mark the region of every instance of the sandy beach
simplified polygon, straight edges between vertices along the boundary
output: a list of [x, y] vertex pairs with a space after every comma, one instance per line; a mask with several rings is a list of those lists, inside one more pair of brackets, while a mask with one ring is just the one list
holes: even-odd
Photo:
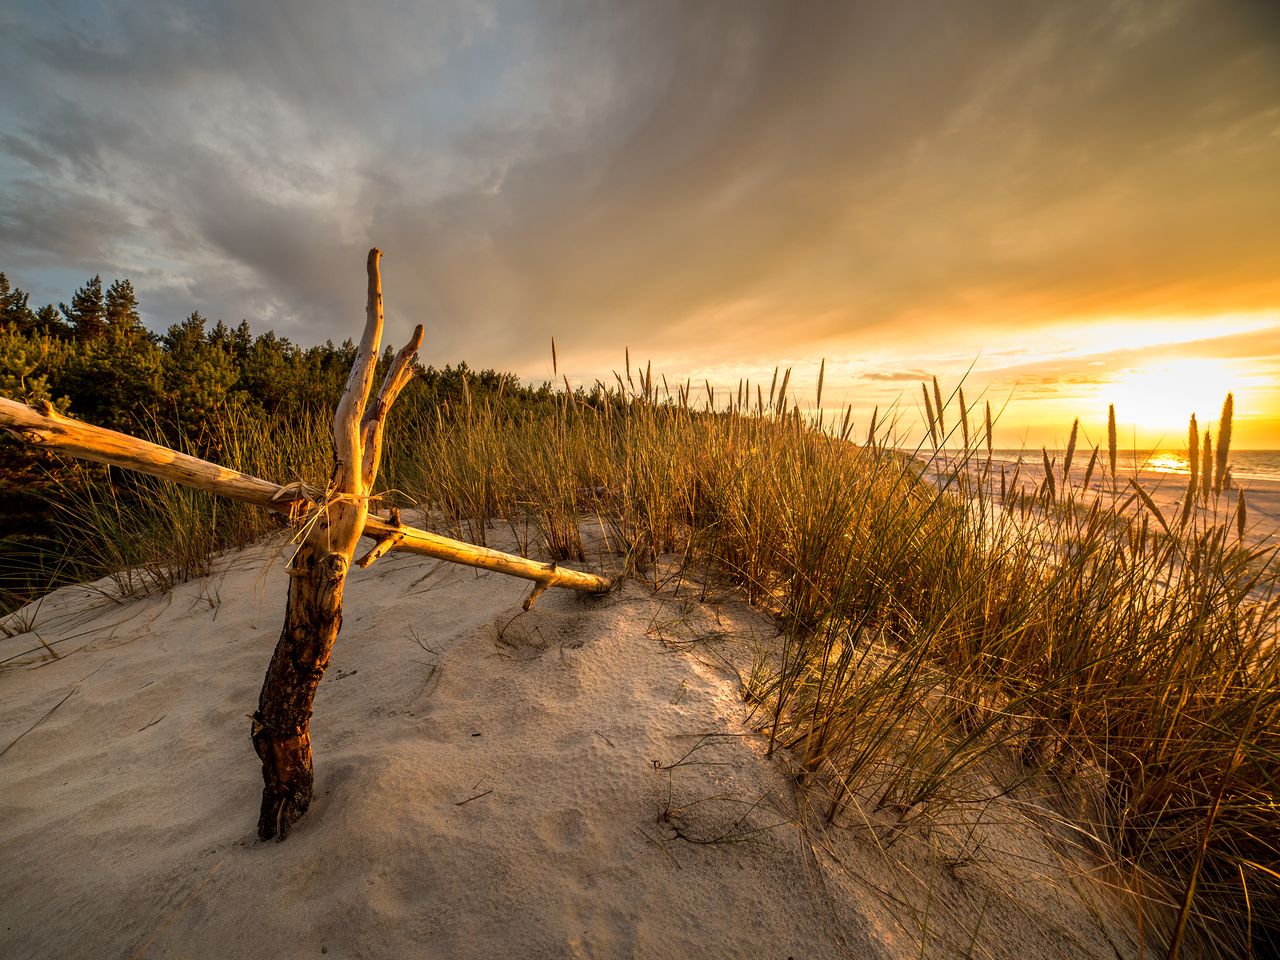
[[98, 586], [65, 588], [20, 615], [32, 629], [0, 641], [0, 850], [0, 955], [8, 957], [941, 957], [968, 950], [974, 957], [1129, 957], [1136, 949], [1132, 922], [1121, 903], [1094, 879], [1101, 867], [1066, 843], [1049, 843], [1014, 796], [991, 800], [978, 818], [940, 817], [928, 827], [889, 830], [873, 816], [830, 828], [808, 811], [782, 756], [765, 757], [764, 740], [748, 722], [737, 676], [774, 625], [731, 596], [697, 600], [633, 583], [597, 601], [553, 590], [521, 616], [522, 582], [398, 554], [383, 559], [349, 583], [345, 626], [315, 705], [316, 801], [286, 843], [259, 842], [254, 831], [260, 782], [247, 721], [282, 618], [286, 576], [279, 543], [222, 557], [217, 573], [158, 596], [114, 601]]
[[4, 3], [0, 148], [0, 960], [1280, 960], [1280, 2], [549, 3], [23, 2]]

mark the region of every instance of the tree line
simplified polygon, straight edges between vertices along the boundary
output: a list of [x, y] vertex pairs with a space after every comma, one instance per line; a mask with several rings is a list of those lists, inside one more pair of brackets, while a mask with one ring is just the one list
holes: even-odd
[[[201, 445], [211, 419], [235, 406], [259, 415], [291, 417], [305, 411], [331, 410], [343, 388], [357, 347], [349, 340], [304, 348], [270, 330], [255, 335], [246, 319], [233, 328], [220, 320], [211, 325], [197, 310], [157, 334], [143, 327], [133, 286], [127, 278], [107, 285], [96, 275], [73, 293], [70, 302], [31, 309], [28, 295], [0, 272], [0, 395], [29, 402], [48, 400], [59, 410], [96, 424], [124, 431], [146, 430]], [[472, 370], [464, 363], [439, 369], [419, 366], [415, 394], [433, 401], [463, 397], [464, 386], [475, 395], [498, 397], [517, 404], [547, 398], [550, 387], [525, 388], [514, 374]]]

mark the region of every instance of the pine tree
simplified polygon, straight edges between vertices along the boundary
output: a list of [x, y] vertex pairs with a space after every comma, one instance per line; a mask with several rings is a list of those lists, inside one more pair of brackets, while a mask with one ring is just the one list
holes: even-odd
[[181, 324], [172, 325], [161, 339], [167, 352], [163, 373], [164, 393], [175, 422], [189, 438], [204, 437], [209, 419], [226, 403], [240, 376], [239, 368], [231, 356], [206, 338], [204, 318], [196, 310]]
[[105, 302], [105, 323], [108, 331], [115, 335], [131, 339], [143, 333], [136, 295], [130, 280], [115, 280], [106, 293]]
[[154, 429], [156, 411], [163, 396], [162, 383], [164, 355], [147, 337], [137, 337], [126, 342], [116, 338], [129, 336], [126, 332], [113, 329], [99, 340], [74, 347], [64, 375], [56, 381], [56, 386], [69, 394], [72, 399], [71, 410], [77, 416], [90, 422], [125, 432]]
[[62, 339], [67, 339], [70, 331], [56, 307], [51, 304], [47, 304], [34, 313], [33, 332], [37, 334], [50, 336]]
[[60, 309], [73, 330], [75, 338], [82, 343], [94, 342], [102, 337], [106, 328], [106, 312], [100, 275], [96, 275], [82, 287], [77, 290], [73, 296], [71, 305], [61, 304]]
[[0, 271], [0, 330], [12, 330], [23, 333], [29, 332], [33, 324], [34, 316], [28, 307], [28, 294], [17, 288], [11, 290], [7, 276]]
[[219, 319], [212, 330], [208, 333], [207, 338], [209, 345], [218, 347], [226, 352], [230, 352], [232, 343], [232, 334], [230, 329], [223, 320]]
[[233, 353], [242, 367], [245, 365], [250, 355], [254, 340], [247, 320], [242, 319], [232, 335]]

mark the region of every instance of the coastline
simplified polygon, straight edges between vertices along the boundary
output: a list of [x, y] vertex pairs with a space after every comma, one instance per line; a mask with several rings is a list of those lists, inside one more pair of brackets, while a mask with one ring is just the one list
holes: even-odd
[[[1169, 524], [1174, 525], [1181, 513], [1188, 487], [1189, 474], [1150, 467], [1125, 470], [1122, 456], [1113, 482], [1101, 456], [1085, 489], [1085, 480], [1091, 452], [1077, 450], [1065, 488], [1085, 497], [1089, 506], [1097, 496], [1122, 503], [1133, 495], [1132, 479], [1148, 494]], [[1210, 495], [1208, 505], [1193, 508], [1199, 526], [1226, 524], [1234, 537], [1239, 497], [1243, 490], [1246, 510], [1245, 541], [1252, 547], [1273, 547], [1280, 544], [1280, 480], [1259, 476], [1246, 476], [1233, 481], [1231, 488], [1216, 496]], [[1015, 456], [1011, 451], [994, 451], [988, 473], [986, 454], [972, 456], [960, 469], [975, 483], [985, 475], [989, 477], [988, 489], [997, 503], [1004, 504], [1000, 497], [1002, 466], [1009, 500], [1016, 489], [1031, 495], [1046, 479], [1041, 454], [1027, 451]], [[959, 465], [960, 455], [957, 451], [944, 451], [936, 456], [918, 452], [912, 457], [932, 483], [948, 477]], [[1061, 497], [1064, 485], [1061, 468], [1062, 452], [1051, 452], [1055, 484]]]

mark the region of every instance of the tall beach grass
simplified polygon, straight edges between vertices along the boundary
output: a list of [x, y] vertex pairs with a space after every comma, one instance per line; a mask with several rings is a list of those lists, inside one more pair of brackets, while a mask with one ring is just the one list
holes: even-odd
[[[428, 524], [483, 544], [492, 523], [507, 524], [525, 551], [558, 560], [604, 562], [661, 590], [714, 578], [732, 585], [777, 620], [778, 638], [745, 676], [742, 693], [771, 753], [787, 763], [829, 823], [871, 810], [909, 825], [948, 805], [977, 803], [993, 778], [1038, 806], [1056, 831], [1115, 870], [1137, 895], [1150, 952], [1243, 956], [1280, 937], [1280, 683], [1275, 552], [1248, 544], [1242, 497], [1235, 516], [1218, 509], [1229, 483], [1230, 400], [1216, 442], [1192, 420], [1189, 453], [1200, 460], [1178, 515], [1166, 516], [1144, 488], [1118, 475], [1114, 409], [1110, 411], [1107, 450], [1093, 448], [1082, 484], [1073, 475], [1078, 422], [1060, 468], [1045, 449], [1043, 477], [1007, 471], [991, 461], [992, 414], [933, 383], [921, 386], [925, 418], [919, 446], [903, 449], [902, 417], [886, 412], [856, 442], [850, 414], [833, 426], [800, 409], [789, 392], [789, 372], [725, 395], [630, 368], [624, 374], [519, 410], [466, 393], [459, 404], [416, 403], [411, 386], [393, 414], [386, 437], [383, 505], [419, 506]], [[98, 549], [125, 586], [140, 576], [152, 587], [204, 571], [212, 551], [263, 535], [275, 520], [160, 483], [119, 478], [128, 495], [104, 487], [62, 507], [67, 529]], [[278, 481], [322, 481], [328, 472], [327, 422], [255, 424], [229, 418], [219, 428], [225, 464]], [[611, 557], [588, 557], [581, 532], [584, 520], [599, 526]]]

